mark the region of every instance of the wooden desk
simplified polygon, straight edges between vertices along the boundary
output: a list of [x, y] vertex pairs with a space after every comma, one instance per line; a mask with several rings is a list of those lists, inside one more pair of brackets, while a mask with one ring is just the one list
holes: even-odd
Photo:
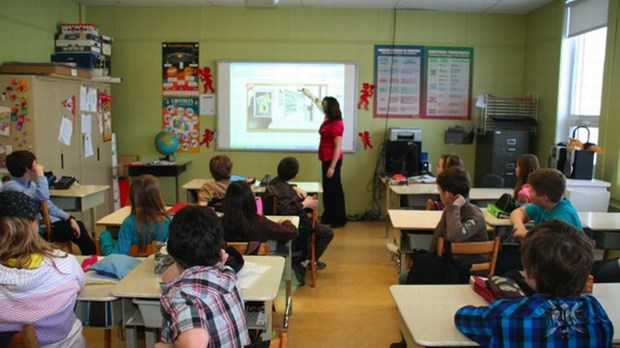
[[[121, 301], [119, 298], [111, 295], [111, 291], [117, 284], [118, 280], [96, 274], [93, 270], [85, 273], [86, 282], [85, 286], [78, 295], [75, 308], [76, 315], [85, 327], [101, 328], [104, 329], [104, 348], [111, 348], [111, 331], [114, 326], [120, 322], [122, 318]], [[88, 256], [76, 255], [76, 259], [81, 264]]]
[[[111, 290], [111, 295], [122, 298], [123, 319], [126, 329], [126, 347], [136, 347], [136, 327], [144, 325], [144, 318], [133, 299], [141, 299], [151, 300], [146, 307], [153, 307], [151, 312], [153, 317], [147, 319], [160, 324], [155, 327], [146, 327], [146, 346], [151, 348], [157, 339], [155, 335], [156, 329], [160, 328], [162, 319], [159, 300], [162, 291], [160, 286], [161, 276], [154, 273], [154, 257], [144, 258], [144, 260]], [[246, 313], [248, 328], [264, 330], [266, 339], [271, 338], [272, 320], [272, 304], [278, 292], [285, 262], [284, 258], [277, 256], [246, 256], [244, 258], [246, 262], [265, 268], [264, 272], [249, 285], [248, 279], [243, 273], [243, 268], [239, 275], [239, 285], [244, 301], [264, 302], [263, 308], [265, 320], [263, 325], [256, 323], [258, 313]]]
[[[196, 203], [198, 200], [198, 192], [200, 189], [206, 182], [213, 181], [213, 179], [193, 179], [188, 182], [181, 187], [187, 191], [187, 203]], [[323, 192], [322, 184], [319, 182], [290, 182], [296, 185], [305, 191], [309, 194], [318, 194]], [[265, 192], [266, 187], [255, 184], [251, 185], [252, 189], [255, 194], [261, 194]]]
[[[585, 232], [592, 236], [596, 243], [596, 247], [605, 250], [605, 255], [610, 250], [616, 250], [620, 249], [620, 213], [594, 212], [578, 212], [578, 214]], [[497, 233], [499, 228], [503, 228], [511, 233], [512, 229], [512, 225], [509, 219], [500, 219], [485, 210], [484, 213], [487, 224], [495, 227]]]
[[[470, 285], [394, 285], [389, 288], [399, 312], [401, 331], [409, 347], [414, 347], [418, 345], [429, 347], [440, 346], [477, 346], [477, 344], [459, 332], [454, 324], [454, 315], [458, 309], [466, 305], [483, 306], [489, 305], [484, 299], [474, 292]], [[593, 294], [603, 306], [614, 326], [614, 335], [612, 340], [616, 343], [620, 341], [620, 283], [598, 284], [593, 287]]]
[[[273, 245], [277, 246], [278, 242], [271, 242], [272, 245], [271, 250], [272, 255], [277, 255], [284, 256], [286, 259], [285, 269], [286, 295], [287, 301], [292, 295], [292, 279], [293, 275], [292, 266], [292, 239], [286, 243], [284, 247], [280, 249], [273, 247]], [[99, 225], [110, 231], [113, 235], [117, 235], [121, 225], [125, 218], [130, 215], [131, 210], [131, 206], [126, 206], [100, 219], [96, 223]], [[297, 229], [299, 225], [299, 216], [265, 216], [269, 219], [276, 222], [283, 220], [289, 220]]]
[[95, 235], [96, 217], [96, 212], [95, 208], [99, 205], [104, 203], [105, 199], [105, 192], [109, 189], [109, 185], [87, 185], [73, 184], [70, 188], [63, 190], [50, 189], [50, 200], [61, 209], [70, 212], [79, 212], [90, 211], [90, 223], [91, 235]]
[[[424, 209], [427, 200], [436, 198], [439, 194], [439, 192], [436, 184], [415, 183], [404, 185], [389, 185], [389, 188], [386, 192], [386, 209], [392, 209], [394, 200], [398, 201], [396, 207], [400, 209], [400, 196], [412, 196], [415, 200], [413, 208]], [[469, 200], [475, 204], [482, 208], [486, 208], [488, 203], [494, 203], [501, 195], [506, 193], [511, 194], [513, 190], [502, 188], [470, 188]], [[389, 226], [386, 221], [386, 238], [388, 235]]]
[[148, 162], [139, 161], [141, 162], [134, 162], [128, 165], [128, 174], [130, 177], [139, 176], [145, 174], [150, 174], [159, 177], [173, 176], [175, 180], [175, 185], [176, 203], [180, 202], [178, 183], [178, 179], [179, 175], [187, 170], [187, 167], [192, 161], [184, 161], [170, 162], [166, 164], [161, 163], [151, 164]]
[[[433, 236], [434, 231], [441, 218], [443, 211], [412, 210], [390, 209], [388, 213], [393, 229], [393, 235], [394, 243], [399, 247], [401, 262], [401, 273], [404, 269], [405, 265], [405, 259], [406, 254], [412, 253], [414, 249], [429, 249]], [[487, 224], [487, 232], [494, 232], [493, 227]], [[415, 231], [411, 233], [403, 233], [403, 230]]]

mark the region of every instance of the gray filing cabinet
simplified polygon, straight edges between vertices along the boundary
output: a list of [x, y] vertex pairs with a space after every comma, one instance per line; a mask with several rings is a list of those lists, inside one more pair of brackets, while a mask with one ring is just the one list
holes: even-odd
[[515, 165], [517, 157], [522, 154], [530, 153], [530, 148], [532, 141], [532, 132], [528, 130], [506, 130], [499, 129], [491, 131], [487, 131], [486, 134], [477, 134], [476, 161], [475, 172], [476, 178], [474, 186], [480, 187], [482, 179], [485, 174], [491, 173], [499, 175], [504, 178], [504, 187], [514, 187], [516, 179], [515, 176]]

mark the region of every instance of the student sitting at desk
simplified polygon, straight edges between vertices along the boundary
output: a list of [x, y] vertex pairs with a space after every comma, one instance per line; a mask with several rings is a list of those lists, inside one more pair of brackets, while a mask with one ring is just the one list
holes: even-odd
[[459, 331], [482, 346], [489, 347], [612, 347], [613, 325], [599, 302], [590, 295], [582, 295], [593, 261], [592, 247], [586, 236], [573, 226], [559, 220], [552, 220], [540, 224], [527, 233], [522, 243], [521, 254], [526, 279], [536, 293], [518, 300], [496, 300], [486, 307], [465, 306], [456, 312], [454, 322]]
[[162, 242], [166, 242], [168, 238], [168, 233], [169, 219], [165, 205], [160, 193], [160, 185], [159, 181], [155, 176], [147, 174], [134, 178], [131, 183], [129, 190], [129, 197], [131, 208], [131, 214], [123, 220], [118, 236], [118, 240], [114, 239], [109, 231], [105, 230], [100, 234], [99, 241], [101, 249], [103, 255], [116, 254], [128, 254], [132, 246], [137, 246], [138, 254], [149, 254], [147, 246], [154, 240]]
[[250, 343], [243, 302], [237, 280], [237, 276], [233, 269], [224, 265], [228, 256], [222, 248], [224, 244], [223, 229], [219, 219], [212, 209], [199, 206], [188, 206], [176, 212], [170, 224], [170, 232], [167, 250], [176, 262], [162, 274], [162, 281], [168, 283], [168, 288], [164, 290], [160, 299], [163, 318], [160, 338], [163, 343], [156, 343], [155, 348], [176, 347], [221, 347], [242, 348]]
[[[488, 241], [488, 235], [484, 216], [479, 207], [469, 202], [468, 197], [471, 184], [469, 174], [464, 170], [458, 167], [452, 167], [447, 169], [437, 176], [436, 182], [438, 187], [441, 201], [445, 206], [439, 222], [435, 229], [429, 252], [435, 253], [436, 248], [436, 244], [439, 237], [443, 237], [445, 241], [454, 242], [471, 242]], [[478, 263], [488, 261], [488, 255], [455, 255], [456, 258], [466, 263]], [[405, 271], [400, 275], [399, 283], [403, 284], [412, 282], [409, 276], [409, 271]]]
[[96, 254], [96, 249], [95, 245], [83, 223], [56, 206], [50, 199], [48, 180], [44, 175], [44, 166], [38, 162], [35, 155], [31, 152], [26, 150], [15, 151], [6, 157], [6, 165], [11, 175], [11, 179], [3, 184], [2, 191], [15, 191], [24, 193], [37, 202], [45, 200], [47, 201], [52, 228], [52, 239], [59, 242], [72, 241], [80, 247], [81, 255], [91, 255]]
[[523, 154], [519, 156], [518, 155], [515, 167], [516, 185], [513, 193], [513, 197], [517, 205], [523, 205], [531, 202], [531, 186], [528, 182], [529, 175], [536, 170], [539, 169], [539, 162], [537, 157], [532, 154]]
[[209, 165], [209, 169], [214, 181], [209, 181], [202, 185], [198, 193], [198, 205], [208, 205], [216, 208], [216, 211], [222, 211], [221, 206], [228, 186], [231, 182], [231, 174], [233, 163], [229, 157], [225, 155], [216, 155], [210, 159]]
[[[305, 278], [305, 268], [309, 261], [308, 253], [309, 247], [308, 242], [313, 231], [315, 234], [317, 269], [320, 270], [326, 267], [325, 263], [318, 261], [333, 238], [334, 234], [333, 230], [328, 226], [318, 222], [315, 231], [312, 230], [312, 222], [308, 217], [305, 211], [307, 209], [317, 209], [318, 200], [314, 197], [308, 196], [306, 192], [299, 187], [289, 184], [288, 181], [296, 177], [299, 171], [299, 164], [296, 158], [292, 157], [285, 157], [279, 162], [277, 170], [278, 176], [272, 179], [266, 189], [264, 210], [270, 214], [279, 215], [296, 215], [300, 217], [299, 226], [300, 236], [297, 240], [297, 249], [303, 251], [303, 260], [300, 264], [304, 267], [295, 267], [296, 275], [298, 280]], [[305, 281], [300, 281], [300, 285], [304, 285]], [[273, 201], [275, 204], [275, 211], [271, 211], [274, 207]]]
[[257, 214], [255, 197], [250, 186], [245, 182], [239, 181], [233, 182], [229, 185], [224, 198], [224, 214], [222, 218], [224, 233], [224, 239], [228, 242], [248, 242], [253, 241], [266, 242], [267, 240], [286, 241], [299, 237], [299, 232], [295, 226], [288, 220], [283, 219], [277, 223]]
[[[456, 167], [465, 170], [465, 168], [462, 160], [459, 156], [452, 154], [445, 154], [440, 156], [436, 170], [435, 176], [439, 176], [443, 172], [449, 168]], [[443, 210], [445, 206], [440, 200], [436, 201], [429, 199], [427, 202], [427, 210]]]
[[64, 348], [68, 347], [79, 348], [86, 347], [87, 343], [82, 334], [82, 324], [75, 314], [74, 309], [78, 294], [84, 286], [84, 273], [74, 256], [57, 250], [38, 236], [38, 228], [36, 203], [25, 194], [18, 192], [0, 192], [0, 285], [0, 345], [15, 332], [19, 331], [24, 324], [32, 324], [35, 328], [38, 341], [42, 347]]

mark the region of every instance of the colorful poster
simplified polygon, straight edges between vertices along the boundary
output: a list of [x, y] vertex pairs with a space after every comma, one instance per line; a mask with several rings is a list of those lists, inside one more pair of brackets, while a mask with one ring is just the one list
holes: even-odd
[[384, 45], [375, 45], [375, 117], [420, 118], [421, 100], [422, 62], [423, 46]]
[[186, 98], [180, 97], [178, 98], [163, 98], [162, 109], [163, 124], [162, 125], [164, 131], [173, 132], [178, 136], [180, 145], [178, 151], [195, 153], [200, 151], [200, 141], [199, 98]]
[[426, 47], [425, 52], [425, 103], [424, 118], [461, 119], [471, 119], [471, 90], [473, 63], [473, 48], [437, 47]]
[[168, 42], [162, 44], [162, 60], [163, 64], [162, 75], [163, 79], [162, 86], [162, 93], [164, 97], [181, 96], [187, 97], [191, 96], [195, 97], [199, 97], [199, 77], [197, 73], [199, 61], [199, 45], [197, 42], [189, 43], [180, 43]]

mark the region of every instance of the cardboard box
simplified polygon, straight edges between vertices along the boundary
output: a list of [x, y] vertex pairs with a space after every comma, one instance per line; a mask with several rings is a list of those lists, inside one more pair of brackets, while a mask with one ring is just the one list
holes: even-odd
[[54, 74], [66, 76], [85, 78], [91, 78], [91, 74], [89, 70], [75, 67], [70, 65], [59, 63], [8, 63], [0, 66], [0, 73], [9, 74]]
[[54, 36], [56, 40], [94, 40], [100, 42], [102, 39], [102, 37], [97, 35], [85, 33], [74, 33], [68, 34], [58, 33]]
[[128, 165], [132, 163], [133, 162], [139, 161], [139, 155], [118, 155], [118, 176], [121, 177], [128, 177]]
[[79, 67], [89, 69], [97, 68], [101, 68], [104, 63], [104, 59], [102, 55], [95, 53], [88, 53], [59, 53], [51, 55], [51, 60], [54, 62], [66, 62], [75, 63]]
[[99, 35], [98, 28], [98, 26], [94, 24], [60, 24], [61, 31], [64, 35], [65, 34], [86, 33], [95, 35]]

